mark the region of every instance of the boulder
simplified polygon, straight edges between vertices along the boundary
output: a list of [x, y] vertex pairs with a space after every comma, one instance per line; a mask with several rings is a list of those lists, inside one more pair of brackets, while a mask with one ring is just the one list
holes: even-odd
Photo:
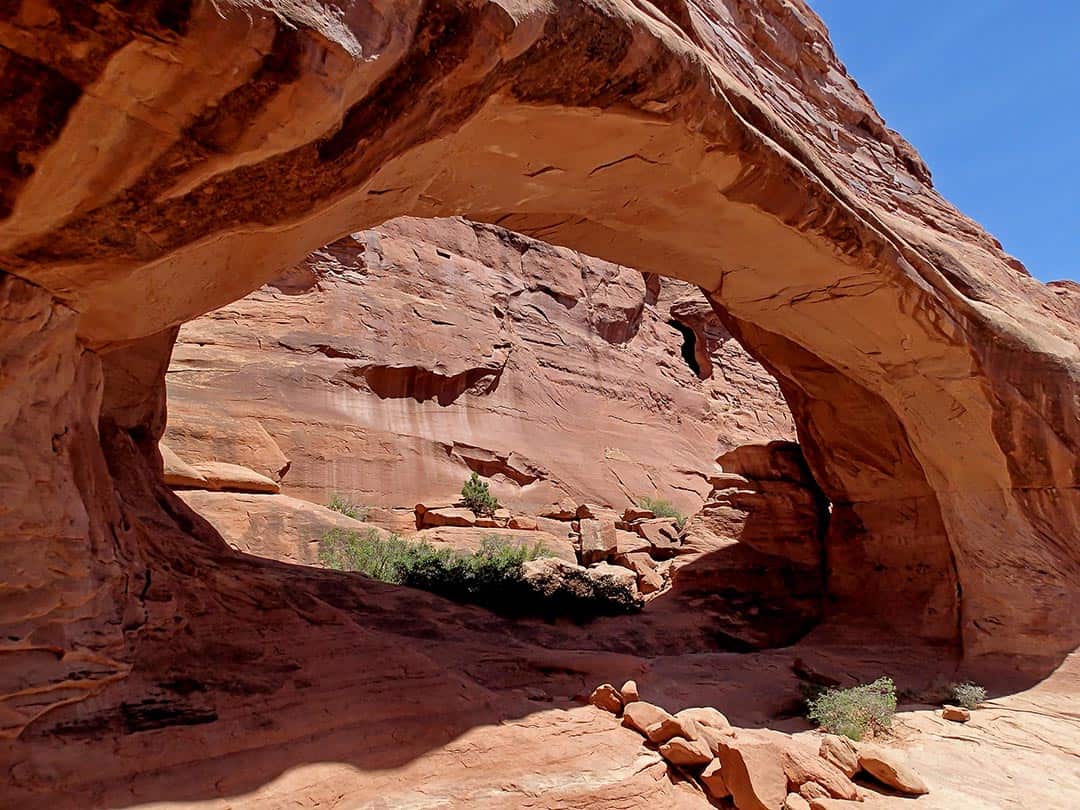
[[220, 492], [194, 489], [178, 491], [178, 496], [193, 510], [210, 523], [230, 546], [244, 553], [295, 564], [318, 565], [320, 541], [329, 531], [336, 530], [354, 532], [361, 536], [371, 533], [385, 539], [389, 533], [373, 524], [355, 520], [321, 505], [279, 494]]
[[725, 781], [723, 769], [719, 759], [714, 758], [705, 768], [700, 775], [699, 779], [706, 793], [714, 799], [722, 799], [732, 795]]
[[689, 719], [703, 726], [723, 730], [731, 729], [730, 723], [724, 714], [712, 707], [690, 707], [676, 712], [675, 717], [681, 720]]
[[638, 687], [635, 680], [627, 680], [619, 690], [623, 700], [626, 703], [636, 702], [640, 700], [640, 696]]
[[634, 523], [634, 527], [640, 536], [649, 542], [651, 552], [654, 557], [663, 558], [674, 556], [678, 551], [681, 545], [681, 532], [675, 519], [671, 518], [655, 518]]
[[636, 589], [637, 578], [634, 572], [620, 566], [614, 565], [604, 562], [600, 562], [588, 567], [588, 575], [593, 578], [607, 578], [613, 580], [621, 586], [634, 590]]
[[470, 509], [461, 507], [437, 507], [433, 508], [425, 508], [423, 512], [418, 511], [421, 528], [445, 527], [471, 527], [477, 525], [477, 517]]
[[854, 745], [848, 738], [836, 735], [828, 734], [823, 737], [819, 750], [819, 756], [823, 759], [835, 766], [849, 778], [859, 771], [858, 754]]
[[510, 517], [507, 526], [512, 529], [534, 531], [538, 529], [537, 521], [535, 517], [523, 515], [514, 515]]
[[970, 711], [965, 708], [954, 706], [945, 706], [942, 711], [942, 717], [947, 720], [955, 722], [965, 723], [969, 721], [971, 717]]
[[870, 743], [860, 743], [857, 747], [860, 768], [882, 783], [902, 793], [909, 795], [922, 795], [928, 793], [929, 789], [919, 775], [909, 767], [904, 756], [900, 752]]
[[692, 740], [696, 740], [702, 737], [703, 728], [694, 721], [688, 718], [681, 719], [676, 716], [665, 718], [649, 726], [645, 731], [646, 738], [652, 743], [660, 744], [676, 737], [680, 737]]
[[738, 810], [775, 810], [782, 805], [788, 793], [788, 782], [781, 763], [781, 751], [777, 744], [769, 740], [750, 736], [742, 732], [723, 742], [718, 753], [726, 785]]
[[797, 793], [789, 793], [784, 802], [783, 810], [810, 810], [811, 806], [808, 801]]
[[588, 564], [607, 560], [615, 553], [617, 545], [616, 530], [613, 521], [585, 518], [580, 521], [580, 550], [582, 564]]
[[651, 547], [650, 542], [635, 531], [630, 531], [616, 527], [616, 547], [615, 551], [616, 555], [626, 555], [642, 553], [647, 554]]
[[165, 484], [172, 487], [185, 488], [205, 489], [207, 485], [207, 479], [191, 465], [184, 461], [164, 442], [159, 442], [159, 448], [164, 465], [163, 480]]
[[280, 492], [280, 483], [244, 466], [224, 462], [210, 461], [190, 465], [205, 481], [205, 489], [212, 491], [221, 491], [276, 494]]
[[623, 513], [623, 521], [627, 523], [631, 523], [635, 521], [651, 519], [656, 516], [651, 510], [635, 506], [626, 508]]
[[830, 797], [854, 801], [858, 798], [856, 787], [841, 769], [809, 750], [805, 750], [799, 743], [792, 742], [783, 749], [781, 763], [790, 786], [797, 787], [810, 782], [816, 783], [825, 789]]
[[621, 515], [613, 508], [586, 503], [579, 506], [576, 513], [577, 519], [592, 519], [604, 521], [614, 524], [621, 520]]
[[620, 694], [613, 685], [605, 683], [594, 689], [589, 698], [589, 703], [613, 714], [617, 715], [622, 711], [623, 705], [623, 700]]
[[645, 736], [648, 728], [665, 720], [674, 719], [671, 715], [663, 709], [650, 703], [641, 700], [626, 703], [624, 707], [622, 725], [626, 727], [631, 728]]
[[697, 767], [706, 765], [713, 760], [713, 755], [708, 745], [702, 740], [690, 740], [680, 737], [676, 737], [660, 745], [659, 749], [660, 753], [665, 759], [673, 764], [685, 767]]
[[573, 533], [571, 524], [567, 521], [560, 520], [547, 517], [536, 517], [535, 520], [537, 530], [543, 531], [555, 536], [569, 540]]
[[655, 593], [663, 589], [664, 585], [664, 579], [658, 571], [654, 570], [649, 570], [639, 574], [637, 578], [637, 586], [640, 593], [645, 594], [650, 594]]
[[569, 521], [577, 518], [578, 505], [572, 501], [564, 498], [559, 501], [544, 508], [539, 511], [539, 516], [544, 518], [565, 521]]
[[813, 801], [816, 799], [829, 799], [830, 797], [828, 792], [824, 787], [813, 781], [802, 784], [799, 788], [799, 795], [809, 801]]
[[810, 810], [862, 810], [863, 805], [858, 802], [825, 797], [816, 797], [808, 801]]

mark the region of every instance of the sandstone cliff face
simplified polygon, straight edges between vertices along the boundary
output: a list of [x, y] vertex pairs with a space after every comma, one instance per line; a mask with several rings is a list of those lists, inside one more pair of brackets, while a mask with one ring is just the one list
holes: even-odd
[[774, 380], [728, 335], [699, 290], [678, 281], [653, 279], [650, 292], [640, 273], [494, 228], [458, 220], [404, 220], [338, 240], [242, 301], [190, 322], [181, 329], [168, 375], [169, 419], [164, 441], [186, 462], [231, 461], [281, 481], [284, 492], [322, 504], [334, 493], [368, 506], [401, 507], [455, 499], [471, 470], [486, 476], [502, 504], [534, 514], [563, 499], [625, 507], [641, 496], [669, 498], [687, 512], [696, 511], [709, 493], [715, 455], [745, 443], [794, 438], [793, 423]]
[[[235, 753], [270, 702], [289, 723], [263, 738], [305, 739], [311, 757], [345, 753], [331, 743], [336, 687], [378, 717], [394, 703], [356, 689], [351, 662], [312, 676], [312, 660], [362, 645], [384, 682], [407, 670], [440, 685], [447, 660], [473, 666], [504, 631], [467, 612], [448, 614], [443, 625], [415, 617], [395, 594], [239, 557], [162, 485], [157, 443], [164, 426], [164, 375], [176, 325], [249, 293], [323, 244], [398, 216], [467, 216], [707, 289], [726, 327], [780, 381], [813, 473], [834, 507], [825, 549], [838, 608], [898, 633], [960, 645], [969, 657], [1001, 652], [1050, 669], [1080, 642], [1080, 397], [1076, 296], [1039, 284], [985, 232], [939, 197], [916, 151], [888, 128], [836, 59], [823, 26], [801, 0], [715, 0], [705, 3], [337, 3], [330, 0], [234, 0], [130, 3], [28, 0], [0, 5], [0, 262], [4, 268], [0, 535], [33, 548], [5, 566], [3, 613], [4, 733], [38, 747], [5, 749], [5, 761], [26, 795], [109, 782], [116, 802], [160, 798], [161, 783], [132, 785], [125, 777], [145, 767], [145, 732], [153, 733], [177, 795], [233, 795], [251, 788], [251, 778], [220, 771], [194, 783], [180, 752]], [[448, 693], [482, 706], [492, 670], [485, 670], [426, 700], [443, 708]], [[402, 635], [429, 641], [456, 621], [442, 661], [403, 650]], [[257, 779], [291, 765], [266, 752]], [[87, 755], [104, 736], [117, 741], [107, 760]], [[357, 626], [356, 613], [385, 620], [392, 632]], [[443, 724], [451, 732], [492, 717], [473, 714]], [[40, 741], [62, 730], [67, 742], [47, 750]], [[416, 724], [397, 739], [430, 740]], [[382, 769], [388, 762], [365, 755], [361, 766]], [[197, 730], [220, 716], [215, 735]]]

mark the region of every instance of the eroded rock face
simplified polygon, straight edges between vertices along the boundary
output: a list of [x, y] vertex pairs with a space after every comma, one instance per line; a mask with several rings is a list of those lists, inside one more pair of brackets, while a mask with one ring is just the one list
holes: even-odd
[[[563, 500], [627, 505], [643, 495], [671, 500], [686, 512], [696, 511], [709, 493], [713, 454], [747, 443], [794, 437], [793, 423], [775, 382], [726, 332], [700, 291], [682, 282], [657, 279], [657, 298], [649, 299], [641, 273], [495, 228], [465, 221], [400, 219], [328, 245], [250, 296], [182, 327], [168, 376], [170, 413], [165, 441], [188, 463], [212, 460], [243, 464], [280, 480], [285, 492], [322, 504], [337, 493], [356, 503], [388, 506], [454, 498], [472, 470], [486, 477], [501, 503], [533, 513]], [[695, 353], [672, 322], [676, 313], [703, 334]], [[699, 378], [695, 356], [708, 365]]]
[[[4, 5], [0, 22], [0, 261], [6, 273], [0, 346], [3, 392], [3, 536], [18, 565], [5, 565], [4, 668], [14, 673], [3, 720], [8, 734], [47, 712], [51, 728], [147, 730], [165, 718], [196, 723], [214, 715], [206, 697], [168, 694], [163, 670], [188, 651], [189, 677], [237, 679], [217, 687], [277, 694], [287, 688], [281, 650], [259, 641], [251, 603], [285, 636], [304, 627], [303, 656], [334, 651], [358, 636], [321, 627], [328, 599], [356, 606], [359, 592], [324, 574], [296, 574], [242, 560], [162, 486], [157, 444], [164, 421], [163, 378], [175, 325], [252, 291], [321, 245], [400, 215], [469, 216], [643, 270], [681, 278], [707, 289], [726, 326], [781, 382], [815, 478], [834, 505], [826, 552], [839, 605], [900, 633], [962, 643], [968, 654], [1000, 652], [1057, 661], [1079, 641], [1080, 354], [1075, 296], [1039, 284], [987, 234], [939, 196], [915, 150], [886, 126], [834, 56], [823, 26], [801, 0], [718, 0], [701, 4], [350, 4], [297, 0], [85, 4], [28, 0]], [[56, 755], [18, 770], [21, 786], [79, 782], [75, 758]], [[369, 639], [372, 662], [396, 674], [383, 655], [405, 656], [398, 640]], [[118, 782], [143, 759], [119, 745], [108, 768]], [[388, 390], [428, 383], [376, 378]], [[413, 673], [444, 673], [427, 661], [411, 661]], [[619, 320], [604, 316], [609, 336], [620, 338]], [[43, 644], [46, 664], [30, 666]]]

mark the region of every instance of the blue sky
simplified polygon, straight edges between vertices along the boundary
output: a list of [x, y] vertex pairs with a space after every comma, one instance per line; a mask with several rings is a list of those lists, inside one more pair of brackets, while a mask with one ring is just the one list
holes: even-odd
[[930, 166], [938, 191], [994, 234], [1009, 252], [1021, 259], [1033, 275], [1045, 281], [1063, 278], [1080, 279], [1080, 0], [808, 0], [828, 26], [836, 52], [890, 126], [912, 142]]

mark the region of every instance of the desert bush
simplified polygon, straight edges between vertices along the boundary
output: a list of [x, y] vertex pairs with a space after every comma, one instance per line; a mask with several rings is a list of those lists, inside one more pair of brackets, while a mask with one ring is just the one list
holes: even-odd
[[819, 725], [823, 730], [859, 740], [868, 732], [879, 732], [888, 728], [895, 713], [897, 701], [895, 685], [889, 677], [881, 677], [873, 682], [846, 689], [829, 689], [807, 701], [809, 719]]
[[528, 614], [550, 619], [567, 618], [583, 623], [593, 617], [619, 615], [639, 612], [645, 604], [639, 595], [631, 586], [621, 583], [613, 577], [592, 577], [584, 568], [558, 568], [549, 575], [532, 578], [527, 584], [528, 588], [523, 595], [522, 604]]
[[597, 580], [588, 576], [584, 569], [570, 569], [570, 575], [552, 583], [529, 580], [524, 576], [524, 563], [549, 554], [542, 543], [516, 544], [494, 534], [483, 537], [479, 550], [470, 554], [435, 547], [428, 543], [407, 541], [395, 534], [382, 538], [374, 529], [364, 533], [335, 529], [326, 533], [320, 541], [319, 560], [323, 566], [337, 570], [363, 573], [381, 581], [422, 589], [458, 602], [476, 604], [507, 616], [536, 616], [553, 619], [563, 617], [585, 620], [600, 615], [612, 615], [640, 610], [640, 600], [634, 592], [611, 578]]
[[491, 516], [499, 507], [498, 501], [490, 492], [487, 482], [481, 480], [477, 473], [473, 472], [462, 488], [461, 493], [463, 503], [477, 516]]
[[351, 518], [362, 521], [367, 520], [367, 509], [352, 503], [339, 494], [333, 494], [327, 508]]
[[987, 693], [984, 687], [970, 682], [965, 682], [950, 685], [950, 692], [956, 703], [962, 707], [970, 710], [975, 709], [987, 699]]
[[363, 533], [341, 529], [332, 529], [323, 536], [319, 545], [319, 561], [325, 567], [342, 571], [360, 572], [377, 579], [388, 582], [400, 582], [400, 571], [409, 556], [411, 545], [394, 533], [383, 539], [374, 528]]
[[680, 529], [684, 528], [687, 518], [669, 501], [662, 499], [655, 499], [647, 496], [643, 496], [637, 499], [636, 504], [639, 508], [651, 511], [657, 517], [666, 517], [675, 518]]

